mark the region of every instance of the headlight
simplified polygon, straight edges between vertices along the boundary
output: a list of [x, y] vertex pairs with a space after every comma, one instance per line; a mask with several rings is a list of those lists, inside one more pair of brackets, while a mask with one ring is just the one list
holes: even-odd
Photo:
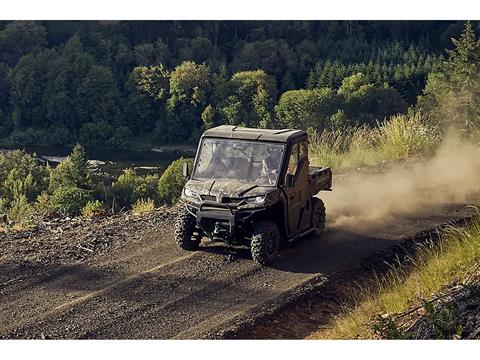
[[259, 196], [255, 197], [247, 198], [246, 201], [249, 204], [262, 204], [265, 200], [265, 196]]
[[196, 197], [196, 194], [190, 189], [186, 187], [185, 186], [184, 191], [185, 196], [190, 197]]

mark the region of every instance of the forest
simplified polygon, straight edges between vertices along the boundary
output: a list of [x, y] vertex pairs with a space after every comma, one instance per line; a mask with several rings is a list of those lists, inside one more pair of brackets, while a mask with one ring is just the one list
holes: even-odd
[[340, 129], [361, 125], [372, 126], [393, 115], [406, 113], [416, 105], [418, 96], [423, 94], [429, 73], [436, 72], [448, 57], [446, 50], [454, 48], [451, 38], [458, 38], [465, 27], [465, 22], [447, 21], [1, 21], [0, 26], [0, 144], [14, 146], [36, 145], [69, 146], [79, 143], [88, 148], [137, 149], [147, 146], [162, 144], [194, 143], [205, 128], [225, 123], [255, 127], [294, 127], [319, 131]]
[[[312, 164], [331, 167], [336, 171], [394, 161], [432, 156], [453, 129], [467, 143], [477, 144], [480, 133], [480, 107], [476, 101], [480, 96], [480, 49], [475, 22], [390, 22], [342, 23], [306, 22], [152, 22], [11, 22], [3, 25], [0, 37], [2, 66], [1, 97], [1, 142], [19, 147], [30, 144], [74, 146], [70, 155], [54, 168], [39, 162], [35, 155], [24, 150], [0, 151], [0, 224], [21, 229], [53, 216], [71, 216], [121, 212], [130, 209], [138, 213], [152, 211], [158, 206], [176, 203], [185, 182], [182, 172], [183, 162], [192, 163], [193, 159], [177, 159], [161, 173], [143, 175], [128, 167], [112, 182], [89, 170], [86, 148], [136, 149], [154, 144], [193, 144], [204, 129], [224, 123], [261, 127], [296, 127], [309, 131], [309, 159]], [[182, 36], [195, 32], [191, 41]], [[227, 27], [229, 36], [220, 30]], [[445, 41], [458, 30], [459, 34]]]

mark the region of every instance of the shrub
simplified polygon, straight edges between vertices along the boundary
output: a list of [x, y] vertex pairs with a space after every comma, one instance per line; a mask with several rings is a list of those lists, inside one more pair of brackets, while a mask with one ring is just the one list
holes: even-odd
[[138, 215], [140, 214], [149, 213], [154, 211], [155, 207], [153, 199], [150, 198], [142, 199], [143, 198], [139, 199], [132, 205], [133, 213]]
[[48, 212], [56, 215], [65, 216], [74, 216], [80, 214], [82, 210], [88, 202], [92, 200], [91, 192], [90, 191], [74, 187], [65, 186], [61, 186], [56, 189], [49, 198], [48, 203]]
[[19, 129], [15, 129], [9, 136], [6, 140], [7, 143], [11, 145], [17, 145], [21, 146], [30, 145], [36, 145], [45, 143], [46, 133], [42, 130], [36, 130], [32, 128], [28, 128], [24, 130]]
[[157, 190], [158, 176], [154, 175], [141, 176], [136, 174], [135, 170], [131, 169], [125, 169], [116, 182], [112, 183], [112, 189], [116, 203], [120, 207], [129, 207], [136, 201], [141, 198], [150, 198], [154, 200], [158, 198]]
[[310, 159], [313, 164], [331, 166], [337, 169], [366, 165], [373, 165], [385, 160], [395, 160], [433, 153], [440, 143], [440, 132], [423, 118], [421, 114], [416, 113], [408, 116], [404, 115], [393, 116], [390, 120], [379, 123], [377, 128], [371, 128], [366, 126], [330, 131], [324, 131], [320, 134], [310, 131]]
[[35, 156], [19, 150], [0, 153], [0, 193], [5, 202], [8, 203], [12, 201], [16, 198], [18, 199], [21, 195], [25, 195], [28, 201], [34, 201], [36, 197], [47, 187], [48, 183], [49, 169], [43, 165], [39, 165]]
[[93, 188], [94, 184], [92, 175], [88, 168], [87, 158], [84, 149], [81, 145], [77, 144], [73, 149], [71, 154], [64, 160], [53, 170], [51, 171], [50, 178], [49, 189], [50, 193], [54, 192], [59, 187], [76, 187], [80, 189], [90, 190]]
[[93, 217], [94, 216], [99, 215], [105, 212], [105, 208], [104, 204], [100, 201], [98, 200], [94, 200], [96, 201], [88, 201], [86, 205], [82, 208], [82, 215], [89, 217]]
[[31, 224], [33, 220], [32, 217], [33, 217], [34, 209], [32, 205], [28, 201], [25, 195], [21, 195], [19, 198], [14, 200], [11, 204], [11, 206], [7, 213], [7, 217], [8, 221], [13, 222], [16, 227], [23, 228]]
[[377, 142], [380, 150], [384, 153], [387, 158], [406, 158], [426, 152], [433, 152], [440, 142], [440, 138], [439, 131], [425, 121], [419, 113], [415, 113], [409, 117], [403, 115], [395, 116], [380, 125], [378, 129]]
[[171, 204], [177, 201], [179, 198], [186, 181], [183, 176], [183, 165], [186, 161], [189, 165], [189, 169], [192, 169], [193, 163], [193, 159], [189, 158], [187, 159], [183, 157], [171, 163], [165, 171], [160, 178], [158, 182], [158, 194], [161, 201]]

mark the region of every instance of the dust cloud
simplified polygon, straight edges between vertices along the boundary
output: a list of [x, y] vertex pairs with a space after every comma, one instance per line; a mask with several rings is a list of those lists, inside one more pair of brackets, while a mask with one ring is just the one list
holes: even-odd
[[432, 211], [432, 208], [447, 205], [468, 203], [480, 192], [480, 153], [478, 144], [474, 144], [463, 142], [452, 133], [446, 137], [433, 158], [412, 163], [398, 163], [384, 172], [368, 174], [346, 174], [335, 183], [335, 174], [332, 193], [321, 194], [325, 202], [330, 226], [338, 226], [359, 229], [366, 229], [390, 223], [399, 217], [425, 215]]

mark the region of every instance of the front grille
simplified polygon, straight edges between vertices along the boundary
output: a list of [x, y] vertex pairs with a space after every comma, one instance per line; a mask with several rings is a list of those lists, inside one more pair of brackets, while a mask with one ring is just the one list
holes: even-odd
[[230, 210], [226, 208], [222, 207], [218, 207], [213, 205], [204, 205], [203, 207], [202, 205], [202, 210], [205, 211], [213, 211], [221, 213], [230, 213]]
[[216, 201], [216, 197], [211, 195], [201, 195], [201, 199], [204, 200], [212, 201]]
[[239, 202], [240, 199], [239, 198], [227, 197], [223, 197], [222, 199], [222, 203], [235, 203]]

